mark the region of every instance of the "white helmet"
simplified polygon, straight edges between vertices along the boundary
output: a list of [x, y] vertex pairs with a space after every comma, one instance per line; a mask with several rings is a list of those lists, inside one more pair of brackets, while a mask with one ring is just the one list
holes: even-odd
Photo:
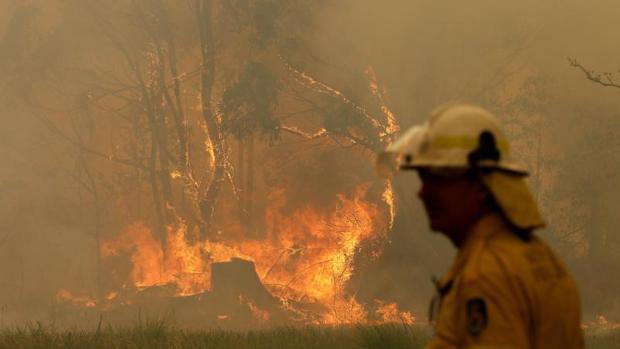
[[386, 173], [385, 165], [403, 169], [433, 168], [440, 169], [465, 169], [473, 167], [492, 169], [497, 169], [523, 176], [527, 175], [525, 168], [511, 160], [509, 153], [509, 144], [497, 119], [484, 109], [468, 105], [456, 105], [438, 109], [432, 113], [429, 121], [420, 126], [415, 126], [410, 129], [386, 150], [385, 154], [381, 155], [379, 164], [382, 173]]
[[434, 170], [454, 170], [481, 169], [481, 179], [502, 209], [506, 217], [518, 228], [529, 229], [544, 226], [544, 222], [539, 212], [535, 201], [527, 187], [524, 178], [528, 174], [526, 169], [512, 160], [509, 153], [509, 144], [497, 119], [487, 111], [479, 107], [468, 105], [455, 105], [436, 109], [426, 123], [411, 128], [391, 145], [378, 157], [378, 170], [381, 175], [390, 177], [396, 170], [420, 169], [424, 168]]

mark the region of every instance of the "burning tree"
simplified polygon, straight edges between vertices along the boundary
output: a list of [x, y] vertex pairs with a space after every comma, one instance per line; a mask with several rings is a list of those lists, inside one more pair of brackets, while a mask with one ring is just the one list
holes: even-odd
[[[95, 302], [116, 298], [113, 286], [139, 290], [153, 286], [172, 285], [171, 295], [186, 296], [204, 293], [211, 288], [211, 265], [235, 257], [253, 261], [262, 283], [283, 302], [301, 302], [325, 306], [320, 322], [358, 321], [366, 316], [364, 308], [346, 294], [344, 287], [353, 272], [354, 260], [364, 242], [382, 237], [390, 228], [395, 216], [391, 185], [370, 179], [373, 157], [398, 131], [397, 123], [386, 102], [387, 97], [372, 67], [364, 67], [357, 73], [366, 86], [363, 92], [336, 88], [342, 81], [325, 82], [307, 71], [322, 65], [303, 44], [303, 36], [312, 20], [306, 12], [309, 1], [237, 1], [193, 0], [182, 5], [164, 0], [102, 2], [92, 1], [68, 1], [63, 19], [83, 29], [88, 47], [70, 60], [74, 66], [68, 74], [49, 76], [49, 81], [71, 85], [57, 100], [48, 92], [24, 96], [39, 121], [75, 148], [79, 184], [91, 195], [96, 223], [94, 231], [105, 267], [119, 268], [119, 255], [129, 255], [128, 280], [103, 274]], [[56, 43], [73, 33], [61, 24], [47, 40]], [[260, 162], [268, 165], [257, 171]]]

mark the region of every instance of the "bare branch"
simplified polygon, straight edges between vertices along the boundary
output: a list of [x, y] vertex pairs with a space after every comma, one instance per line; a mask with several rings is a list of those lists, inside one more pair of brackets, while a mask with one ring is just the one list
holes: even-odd
[[568, 60], [570, 65], [579, 69], [584, 73], [587, 79], [605, 87], [609, 87], [620, 88], [620, 83], [615, 82], [613, 78], [611, 73], [607, 72], [599, 73], [592, 70], [587, 69], [580, 63], [576, 59], [568, 57]]
[[53, 133], [59, 136], [66, 141], [80, 149], [82, 151], [105, 159], [114, 162], [139, 169], [148, 172], [152, 172], [150, 169], [143, 165], [126, 159], [119, 158], [112, 154], [107, 154], [95, 149], [90, 148], [86, 146], [79, 141], [74, 139], [67, 135], [50, 120], [43, 116], [33, 113], [32, 114], [33, 117], [40, 122]]
[[340, 91], [317, 79], [302, 71], [297, 69], [285, 60], [284, 57], [280, 56], [281, 61], [285, 67], [295, 78], [300, 83], [316, 92], [329, 95], [338, 99], [344, 103], [351, 106], [359, 112], [363, 117], [367, 119], [374, 128], [384, 133], [388, 133], [385, 126], [384, 126], [364, 108], [348, 98]]
[[284, 131], [292, 134], [297, 135], [309, 140], [315, 139], [323, 137], [328, 136], [328, 132], [325, 128], [321, 128], [320, 130], [313, 134], [312, 133], [308, 133], [294, 126], [291, 126], [283, 125], [278, 127], [279, 131]]

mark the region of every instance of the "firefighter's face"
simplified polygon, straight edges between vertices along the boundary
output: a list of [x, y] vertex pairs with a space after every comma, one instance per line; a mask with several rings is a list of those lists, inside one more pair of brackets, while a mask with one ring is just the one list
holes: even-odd
[[469, 229], [483, 214], [488, 197], [488, 193], [479, 180], [470, 176], [463, 172], [449, 173], [439, 173], [421, 169], [418, 173], [422, 183], [418, 196], [423, 201], [429, 220], [430, 226], [433, 231], [442, 232], [450, 238], [455, 245], [459, 246], [465, 234]]

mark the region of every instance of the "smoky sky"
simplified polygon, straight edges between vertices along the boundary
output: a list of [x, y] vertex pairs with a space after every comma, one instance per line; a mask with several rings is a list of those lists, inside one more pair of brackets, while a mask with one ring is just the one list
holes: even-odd
[[[602, 313], [620, 322], [620, 269], [620, 241], [615, 230], [620, 216], [614, 205], [620, 197], [620, 170], [618, 153], [620, 89], [590, 82], [580, 70], [568, 64], [571, 57], [595, 72], [609, 72], [620, 82], [620, 32], [617, 27], [620, 3], [610, 0], [589, 1], [565, 0], [502, 2], [495, 1], [343, 0], [336, 2], [318, 2], [309, 8], [313, 22], [301, 40], [322, 64], [309, 65], [312, 75], [355, 96], [367, 95], [368, 81], [364, 72], [372, 67], [400, 126], [404, 128], [423, 121], [431, 110], [444, 103], [463, 101], [477, 103], [489, 108], [504, 122], [513, 142], [513, 151], [532, 172], [529, 185], [534, 190], [549, 224], [541, 234], [566, 261], [580, 283], [586, 318]], [[27, 317], [44, 317], [57, 289], [64, 287], [94, 292], [95, 244], [92, 232], [87, 229], [89, 218], [80, 214], [80, 194], [72, 174], [76, 150], [39, 121], [27, 104], [12, 97], [16, 81], [30, 80], [30, 76], [14, 77], [16, 46], [27, 56], [30, 49], [10, 40], [10, 32], [23, 30], [14, 19], [24, 2], [4, 0], [0, 1], [0, 191], [0, 257], [1, 271], [0, 304], [32, 303], [36, 309]], [[381, 260], [352, 280], [360, 296], [370, 299], [383, 295], [423, 315], [432, 290], [429, 276], [443, 273], [454, 253], [448, 241], [428, 231], [425, 217], [416, 195], [418, 184], [416, 175], [408, 174], [395, 179], [398, 209], [397, 219]], [[314, 158], [291, 170], [291, 185], [299, 188], [297, 201], [328, 202], [331, 192], [352, 190], [352, 180], [374, 180], [372, 158], [360, 152], [351, 157], [340, 153], [323, 155], [319, 165]], [[28, 1], [30, 11], [21, 14], [44, 40], [60, 26], [68, 26], [64, 18], [69, 1]], [[74, 42], [70, 38], [47, 49], [62, 61], [80, 52], [79, 64], [88, 63], [90, 56], [98, 64], [104, 63], [109, 48], [95, 43], [80, 49], [77, 43], [87, 42], [76, 27]], [[61, 95], [59, 91], [76, 88], [32, 80], [37, 94]], [[265, 148], [262, 157], [287, 153], [285, 142], [278, 148]], [[109, 222], [109, 235], [120, 229], [124, 222]], [[329, 171], [338, 172], [321, 182], [317, 178]], [[37, 75], [36, 65], [27, 71]], [[369, 287], [370, 279], [380, 280]]]

